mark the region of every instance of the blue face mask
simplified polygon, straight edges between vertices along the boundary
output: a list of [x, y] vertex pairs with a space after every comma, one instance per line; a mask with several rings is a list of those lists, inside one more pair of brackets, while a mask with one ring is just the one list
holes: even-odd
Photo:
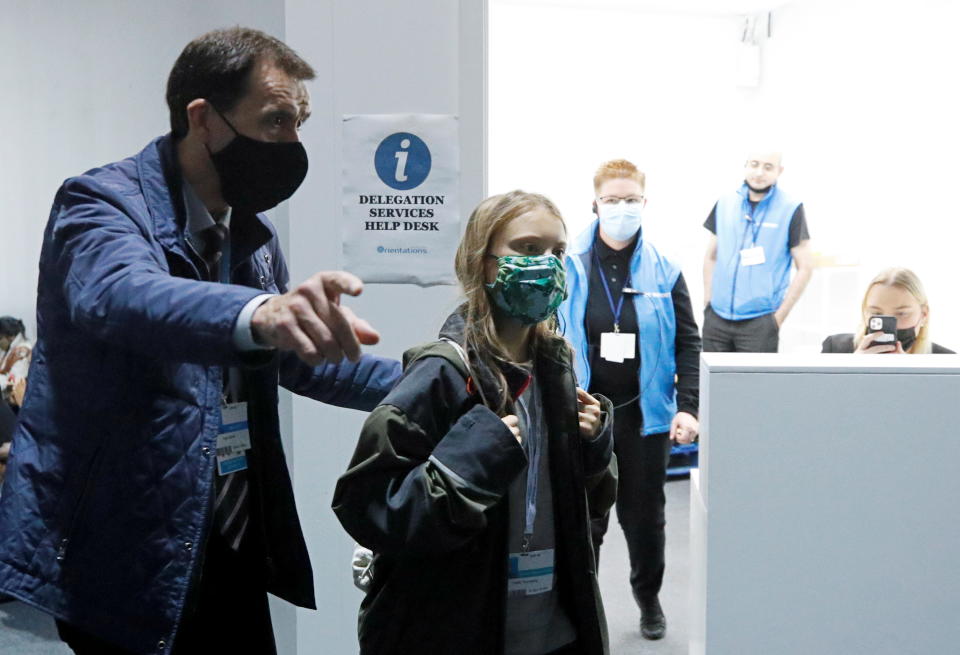
[[628, 241], [638, 232], [641, 226], [642, 210], [642, 203], [628, 203], [623, 200], [616, 204], [597, 204], [601, 230], [608, 236], [617, 241]]

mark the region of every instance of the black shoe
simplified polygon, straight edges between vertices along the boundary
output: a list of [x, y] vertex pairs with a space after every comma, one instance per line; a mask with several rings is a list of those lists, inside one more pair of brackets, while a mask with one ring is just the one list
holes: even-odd
[[661, 606], [657, 597], [655, 597], [640, 600], [641, 617], [640, 624], [641, 633], [644, 638], [650, 640], [658, 640], [664, 638], [666, 631], [666, 620]]

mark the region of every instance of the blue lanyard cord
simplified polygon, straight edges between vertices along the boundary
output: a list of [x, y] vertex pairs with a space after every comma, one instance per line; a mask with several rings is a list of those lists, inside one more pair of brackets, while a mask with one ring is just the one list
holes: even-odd
[[614, 320], [614, 332], [619, 334], [619, 324], [625, 296], [622, 289], [628, 286], [629, 281], [629, 277], [625, 278], [623, 286], [621, 288], [621, 292], [618, 303], [614, 306], [613, 298], [602, 266], [599, 257], [594, 249], [593, 253], [596, 266], [602, 282]]
[[749, 223], [745, 223], [744, 231], [742, 235], [739, 249], [735, 252], [734, 257], [739, 259], [740, 253], [746, 246], [746, 239], [749, 233], [750, 227]]
[[231, 283], [231, 259], [232, 251], [229, 231], [222, 245], [220, 265], [220, 281], [227, 284]]
[[[522, 427], [524, 435], [523, 446], [528, 458], [528, 464], [526, 476], [525, 514], [524, 530], [522, 544], [523, 553], [528, 550], [533, 533], [537, 510], [537, 504], [540, 460], [541, 456], [541, 438], [539, 427], [534, 428], [526, 402], [522, 396], [517, 402], [523, 416], [523, 423]], [[534, 389], [530, 389], [530, 393], [534, 393]]]
[[[755, 207], [754, 205], [749, 215], [749, 220], [755, 224], [752, 230], [753, 246], [756, 246], [758, 237], [763, 224], [763, 219], [766, 213], [766, 208], [765, 206], [760, 218], [756, 218], [756, 213], [759, 206], [759, 201]], [[747, 200], [748, 204], [749, 200]]]

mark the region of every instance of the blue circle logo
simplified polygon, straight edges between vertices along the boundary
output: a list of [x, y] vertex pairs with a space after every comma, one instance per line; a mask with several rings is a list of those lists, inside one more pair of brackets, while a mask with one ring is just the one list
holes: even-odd
[[391, 188], [399, 190], [407, 190], [415, 188], [424, 182], [430, 173], [432, 161], [430, 150], [422, 139], [411, 133], [399, 132], [386, 137], [379, 145], [375, 154], [375, 168], [380, 179]]

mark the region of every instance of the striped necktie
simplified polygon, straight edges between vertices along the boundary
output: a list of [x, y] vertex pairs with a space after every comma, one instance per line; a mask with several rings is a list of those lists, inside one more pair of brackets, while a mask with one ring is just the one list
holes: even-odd
[[[214, 523], [232, 550], [238, 550], [249, 524], [249, 472], [245, 469], [224, 475], [215, 472], [215, 486]], [[229, 283], [229, 278], [221, 280], [221, 270], [224, 244], [228, 234], [228, 229], [221, 221], [202, 232], [204, 246], [201, 256], [206, 266], [209, 280], [215, 282], [223, 281]], [[223, 368], [224, 389], [231, 402], [236, 401], [236, 391], [239, 387], [239, 370], [231, 368]]]
[[208, 281], [220, 282], [220, 269], [224, 243], [228, 235], [228, 228], [221, 222], [216, 222], [214, 225], [205, 229], [199, 233], [203, 241], [203, 249], [200, 255], [207, 269], [208, 277]]

